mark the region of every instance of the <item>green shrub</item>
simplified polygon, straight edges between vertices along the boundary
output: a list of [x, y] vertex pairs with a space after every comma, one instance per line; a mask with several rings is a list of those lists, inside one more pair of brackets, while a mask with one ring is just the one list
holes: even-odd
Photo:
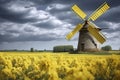
[[68, 52], [73, 50], [73, 46], [71, 45], [61, 45], [53, 47], [53, 52]]
[[110, 45], [107, 45], [101, 48], [101, 49], [105, 51], [109, 51], [113, 49], [112, 48]]

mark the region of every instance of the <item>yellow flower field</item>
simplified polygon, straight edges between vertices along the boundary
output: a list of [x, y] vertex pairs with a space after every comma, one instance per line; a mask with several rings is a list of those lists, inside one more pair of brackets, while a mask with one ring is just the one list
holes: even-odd
[[0, 80], [120, 80], [120, 55], [95, 55], [89, 54], [91, 55], [85, 54], [75, 54], [61, 53], [57, 53], [33, 52], [0, 52]]

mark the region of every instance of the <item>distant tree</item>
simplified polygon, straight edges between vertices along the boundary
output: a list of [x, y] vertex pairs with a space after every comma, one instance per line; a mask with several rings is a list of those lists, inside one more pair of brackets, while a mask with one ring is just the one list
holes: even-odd
[[44, 51], [47, 51], [45, 48]]
[[33, 52], [34, 50], [34, 48], [32, 48], [31, 47], [30, 52]]
[[105, 51], [109, 51], [113, 49], [112, 48], [110, 45], [107, 45], [101, 48], [101, 49]]

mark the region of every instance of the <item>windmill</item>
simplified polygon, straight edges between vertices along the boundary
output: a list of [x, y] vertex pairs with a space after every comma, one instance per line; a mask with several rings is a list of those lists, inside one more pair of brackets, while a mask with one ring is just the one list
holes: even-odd
[[99, 7], [86, 19], [86, 15], [87, 16], [76, 4], [72, 6], [73, 13], [74, 11], [84, 22], [81, 24], [76, 25], [76, 26], [71, 32], [66, 35], [66, 39], [69, 40], [78, 32], [79, 32], [78, 44], [77, 51], [96, 51], [100, 50], [100, 44], [103, 44], [106, 40], [105, 36], [101, 33], [101, 28], [97, 27], [92, 21], [94, 21], [104, 13], [110, 8], [106, 2], [105, 2]]

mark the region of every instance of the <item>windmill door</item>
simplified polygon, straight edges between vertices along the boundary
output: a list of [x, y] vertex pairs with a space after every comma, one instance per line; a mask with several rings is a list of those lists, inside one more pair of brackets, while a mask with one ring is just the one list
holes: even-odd
[[81, 51], [84, 51], [85, 45], [83, 42], [81, 45]]

